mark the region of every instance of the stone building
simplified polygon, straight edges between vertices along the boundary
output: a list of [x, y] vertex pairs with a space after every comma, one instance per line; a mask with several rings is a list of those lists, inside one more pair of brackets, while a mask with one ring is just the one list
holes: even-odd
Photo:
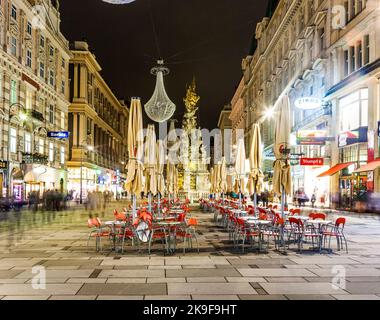
[[[310, 198], [313, 193], [317, 195], [317, 204], [345, 208], [354, 208], [359, 200], [374, 197], [380, 189], [376, 164], [371, 162], [378, 157], [379, 63], [379, 9], [380, 5], [378, 0], [327, 1], [323, 0], [280, 0], [270, 1], [266, 17], [257, 25], [253, 42], [254, 50], [242, 61], [244, 86], [242, 99], [246, 115], [246, 138], [250, 141], [250, 129], [253, 122], [260, 121], [265, 148], [264, 169], [270, 178], [271, 164], [273, 160], [274, 118], [273, 108], [281, 96], [285, 94], [289, 96], [291, 106], [293, 167], [292, 172], [294, 190], [303, 189]], [[366, 171], [368, 161], [372, 171]]]
[[66, 190], [67, 180], [66, 164], [68, 145], [67, 139], [56, 139], [67, 130], [68, 100], [68, 65], [70, 57], [69, 44], [60, 31], [60, 23], [59, 2], [47, 0], [1, 0], [0, 5], [0, 162], [0, 196], [12, 196], [17, 200], [25, 200], [32, 191], [39, 192], [40, 196], [46, 189], [58, 189], [62, 192]]
[[76, 198], [80, 198], [82, 189], [82, 199], [86, 198], [88, 191], [110, 191], [116, 195], [123, 191], [123, 184], [125, 177], [125, 166], [127, 159], [127, 135], [129, 111], [123, 100], [118, 100], [101, 75], [101, 67], [97, 61], [95, 55], [90, 51], [87, 43], [83, 41], [76, 41], [71, 48], [72, 58], [70, 62], [70, 100], [69, 113], [70, 151], [68, 166], [69, 176], [68, 190], [76, 190]]

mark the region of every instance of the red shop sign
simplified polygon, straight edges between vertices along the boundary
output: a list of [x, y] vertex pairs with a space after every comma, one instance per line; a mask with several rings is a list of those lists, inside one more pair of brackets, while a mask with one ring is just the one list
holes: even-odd
[[322, 158], [301, 158], [300, 161], [300, 165], [303, 166], [323, 166], [324, 164], [324, 159]]

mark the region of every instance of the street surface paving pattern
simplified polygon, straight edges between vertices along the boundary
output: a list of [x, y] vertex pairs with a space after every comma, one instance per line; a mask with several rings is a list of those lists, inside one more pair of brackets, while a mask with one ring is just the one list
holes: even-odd
[[[271, 249], [265, 255], [248, 251], [243, 255], [239, 249], [233, 249], [227, 233], [213, 222], [213, 213], [202, 213], [197, 206], [192, 206], [192, 215], [199, 219], [198, 234], [200, 253], [190, 250], [183, 254], [180, 242], [176, 255], [166, 256], [160, 244], [155, 245], [150, 257], [146, 246], [140, 253], [129, 245], [123, 255], [111, 251], [106, 241], [103, 253], [96, 253], [93, 241], [88, 251], [86, 246], [89, 230], [87, 226], [88, 212], [81, 210], [54, 213], [38, 212], [0, 213], [0, 300], [26, 299], [55, 300], [198, 300], [298, 300], [307, 299], [338, 300], [349, 299], [380, 300], [380, 216], [368, 214], [347, 214], [346, 235], [348, 239], [349, 253], [334, 250], [333, 254], [321, 254], [305, 250], [302, 255], [291, 249], [286, 256]], [[46, 289], [33, 289], [33, 266], [43, 266], [46, 270]], [[337, 288], [332, 285], [335, 274], [332, 269], [344, 267], [346, 279], [345, 288]], [[112, 220], [113, 203], [105, 215], [99, 214], [103, 221]], [[340, 213], [333, 212], [327, 217], [333, 221]]]

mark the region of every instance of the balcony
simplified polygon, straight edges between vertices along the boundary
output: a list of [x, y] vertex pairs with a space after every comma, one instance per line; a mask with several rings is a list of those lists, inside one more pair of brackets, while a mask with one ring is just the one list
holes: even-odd
[[40, 122], [44, 122], [45, 120], [43, 114], [35, 110], [28, 110], [27, 113], [28, 116], [32, 118], [32, 119], [37, 121]]
[[322, 117], [328, 117], [332, 116], [332, 105], [330, 104], [326, 104], [322, 107], [324, 108], [319, 109], [312, 114], [307, 117], [300, 122], [296, 123], [296, 125], [292, 128], [292, 132], [295, 132], [299, 130]]

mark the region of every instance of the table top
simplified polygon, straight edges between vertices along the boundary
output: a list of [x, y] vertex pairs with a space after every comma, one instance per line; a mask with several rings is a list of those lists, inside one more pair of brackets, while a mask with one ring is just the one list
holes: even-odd
[[160, 221], [162, 222], [157, 222], [158, 225], [163, 226], [177, 226], [183, 224], [182, 222], [175, 221], [169, 222], [171, 221]]
[[104, 224], [108, 226], [115, 225], [123, 225], [126, 223], [123, 221], [106, 221]]
[[326, 225], [334, 223], [332, 221], [324, 220], [316, 219], [318, 220], [307, 220], [307, 223], [312, 224]]
[[256, 220], [250, 219], [246, 221], [246, 223], [251, 224], [264, 225], [268, 225], [272, 224], [272, 221], [264, 220]]
[[311, 219], [309, 217], [305, 216], [293, 215], [295, 216], [289, 216], [289, 218], [293, 218], [303, 220], [305, 221]]

